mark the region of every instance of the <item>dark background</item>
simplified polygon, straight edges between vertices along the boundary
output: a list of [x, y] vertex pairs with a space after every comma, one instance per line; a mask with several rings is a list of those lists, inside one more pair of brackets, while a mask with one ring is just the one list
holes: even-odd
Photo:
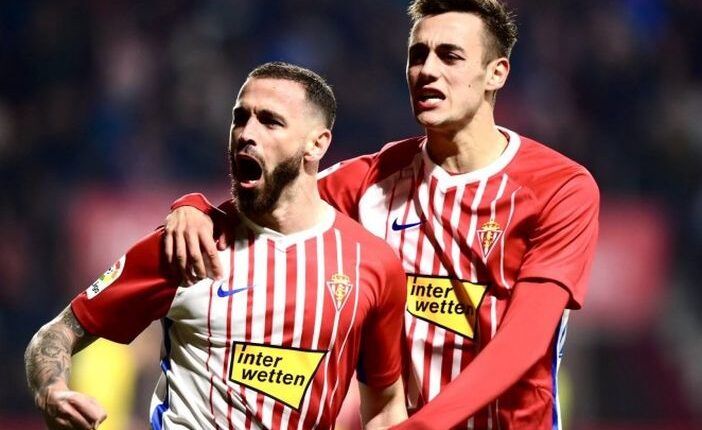
[[[409, 22], [405, 13], [406, 1], [353, 0], [205, 1], [159, 0], [146, 2], [57, 0], [51, 1], [9, 1], [0, 4], [0, 360], [0, 428], [34, 428], [38, 419], [24, 380], [22, 353], [32, 334], [118, 257], [127, 243], [147, 232], [167, 214], [169, 202], [185, 192], [205, 190], [216, 200], [226, 197], [228, 185], [225, 149], [234, 94], [251, 68], [268, 60], [286, 60], [310, 67], [326, 77], [334, 88], [340, 105], [333, 145], [324, 166], [344, 158], [377, 150], [385, 142], [421, 133], [412, 117], [404, 77], [405, 53]], [[601, 246], [585, 311], [572, 313], [573, 322], [564, 360], [566, 417], [573, 429], [697, 428], [702, 418], [702, 287], [702, 88], [702, 4], [699, 0], [541, 1], [507, 1], [517, 11], [520, 34], [507, 87], [498, 95], [497, 123], [543, 142], [585, 165], [599, 182], [603, 197]], [[89, 239], [106, 254], [89, 265]], [[145, 405], [137, 405], [135, 415], [145, 422]]]

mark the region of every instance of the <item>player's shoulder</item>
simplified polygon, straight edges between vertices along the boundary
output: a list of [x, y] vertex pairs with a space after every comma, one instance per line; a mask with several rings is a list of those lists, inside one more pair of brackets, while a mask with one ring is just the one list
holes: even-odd
[[400, 140], [388, 142], [376, 154], [376, 163], [378, 164], [391, 165], [387, 167], [398, 166], [403, 166], [410, 163], [419, 152], [420, 154], [422, 146], [426, 140], [426, 136], [416, 136]]
[[324, 179], [331, 175], [336, 176], [346, 176], [351, 177], [356, 181], [361, 178], [365, 178], [367, 182], [377, 182], [410, 164], [414, 159], [417, 154], [421, 152], [422, 145], [425, 140], [425, 136], [418, 136], [395, 141], [388, 142], [377, 152], [360, 156], [350, 159], [342, 161], [324, 170], [318, 175], [318, 179]]
[[336, 217], [334, 225], [342, 234], [360, 244], [363, 249], [363, 253], [378, 258], [382, 261], [389, 259], [395, 260], [397, 258], [393, 250], [385, 241], [369, 232], [359, 223], [343, 213], [336, 211]]
[[535, 190], [559, 188], [567, 183], [576, 182], [584, 189], [598, 194], [598, 187], [591, 173], [582, 165], [554, 149], [534, 139], [519, 135], [520, 141], [520, 148], [509, 170], [511, 175], [524, 186]]

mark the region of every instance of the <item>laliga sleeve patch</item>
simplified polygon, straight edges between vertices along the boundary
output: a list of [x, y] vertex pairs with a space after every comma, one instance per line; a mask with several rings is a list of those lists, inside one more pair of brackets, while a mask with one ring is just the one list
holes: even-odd
[[92, 299], [118, 279], [122, 272], [125, 264], [126, 256], [123, 256], [93, 283], [86, 289], [87, 299]]

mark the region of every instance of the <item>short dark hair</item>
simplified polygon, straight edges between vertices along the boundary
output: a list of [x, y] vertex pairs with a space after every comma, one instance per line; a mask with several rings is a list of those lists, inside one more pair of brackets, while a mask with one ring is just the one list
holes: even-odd
[[334, 94], [328, 83], [318, 74], [308, 69], [288, 63], [276, 61], [263, 64], [257, 67], [250, 72], [248, 78], [263, 78], [288, 80], [299, 83], [304, 87], [307, 99], [315, 105], [320, 110], [324, 117], [326, 127], [332, 129], [335, 119], [337, 106]]
[[413, 24], [425, 17], [451, 12], [464, 12], [476, 14], [483, 22], [487, 31], [486, 48], [486, 61], [501, 57], [509, 57], [517, 39], [518, 31], [514, 14], [500, 0], [413, 0], [408, 8], [408, 12]]

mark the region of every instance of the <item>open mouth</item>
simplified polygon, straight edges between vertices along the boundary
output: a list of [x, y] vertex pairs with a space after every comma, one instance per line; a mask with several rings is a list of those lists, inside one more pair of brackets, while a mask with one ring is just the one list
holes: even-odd
[[417, 95], [417, 101], [421, 107], [431, 107], [436, 105], [445, 99], [445, 95], [440, 91], [433, 89], [429, 88], [425, 88], [420, 90]]
[[243, 153], [236, 154], [236, 170], [235, 175], [237, 180], [243, 187], [248, 188], [256, 186], [263, 176], [263, 169], [259, 161], [250, 155]]

